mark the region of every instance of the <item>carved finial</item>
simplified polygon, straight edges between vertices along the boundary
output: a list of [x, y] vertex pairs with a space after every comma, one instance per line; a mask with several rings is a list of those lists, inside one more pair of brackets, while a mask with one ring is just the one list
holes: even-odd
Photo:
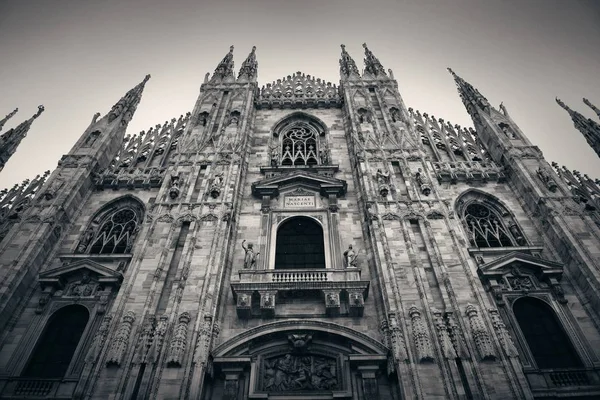
[[559, 105], [566, 110], [570, 112], [572, 110], [567, 106], [566, 106], [564, 102], [562, 102], [558, 97], [555, 99], [558, 105]]
[[355, 77], [359, 77], [359, 72], [355, 62], [350, 55], [346, 52], [345, 45], [341, 45], [342, 52], [341, 57], [339, 61], [340, 67], [340, 73], [343, 78]]
[[250, 53], [244, 62], [243, 62], [238, 75], [238, 79], [244, 79], [251, 80], [256, 78], [257, 74], [258, 62], [257, 64], [255, 52], [256, 50], [256, 46], [253, 46]]
[[18, 112], [18, 108], [15, 108], [12, 112], [8, 114], [1, 120], [0, 121], [0, 131], [1, 131], [6, 122]]
[[32, 118], [35, 119], [41, 115], [41, 113], [45, 111], [45, 109], [43, 105], [39, 105], [38, 107], [38, 111], [36, 113]]
[[217, 80], [221, 80], [228, 77], [233, 77], [233, 69], [234, 65], [233, 60], [233, 52], [235, 46], [231, 45], [229, 51], [223, 59], [217, 66], [211, 80], [213, 81]]
[[387, 76], [384, 68], [378, 59], [373, 54], [368, 48], [366, 43], [362, 43], [365, 50], [365, 60], [364, 58], [365, 66], [365, 73], [376, 77], [379, 76]]

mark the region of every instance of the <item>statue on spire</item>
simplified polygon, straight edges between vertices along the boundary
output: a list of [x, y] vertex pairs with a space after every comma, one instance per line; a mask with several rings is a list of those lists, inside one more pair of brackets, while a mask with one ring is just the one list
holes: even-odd
[[211, 81], [220, 80], [224, 79], [228, 77], [233, 77], [234, 62], [233, 61], [233, 52], [234, 48], [233, 44], [230, 48], [229, 52], [218, 65], [216, 68]]
[[598, 108], [593, 104], [586, 98], [583, 98], [583, 102], [593, 110], [598, 116], [600, 119], [600, 109]]
[[[255, 52], [256, 50], [256, 46], [253, 46], [252, 50], [246, 59], [242, 64], [238, 75], [238, 79], [244, 79], [251, 80], [257, 78], [257, 72], [258, 64], [256, 58]], [[233, 69], [233, 62], [232, 67]]]
[[352, 76], [357, 77], [361, 76], [355, 62], [352, 58], [347, 52], [344, 44], [341, 45], [342, 51], [341, 57], [339, 61], [340, 67], [340, 73], [343, 78], [348, 78]]
[[369, 74], [375, 77], [380, 76], [387, 76], [384, 68], [380, 62], [373, 54], [368, 48], [366, 43], [364, 43], [363, 46], [365, 50], [365, 60], [364, 58], [365, 66], [365, 73]]
[[1, 131], [6, 122], [11, 118], [18, 112], [18, 108], [15, 108], [12, 112], [6, 115], [5, 118], [1, 119], [0, 122], [0, 131]]

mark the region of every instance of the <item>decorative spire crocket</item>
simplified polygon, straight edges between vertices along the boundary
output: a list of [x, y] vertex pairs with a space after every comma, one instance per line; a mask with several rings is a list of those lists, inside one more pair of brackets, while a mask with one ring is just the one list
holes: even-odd
[[459, 94], [465, 106], [470, 113], [472, 112], [472, 105], [476, 106], [488, 113], [490, 109], [490, 105], [486, 98], [476, 89], [470, 84], [457, 75], [451, 68], [446, 68], [452, 75], [458, 88]]
[[110, 123], [122, 115], [121, 125], [126, 126], [133, 116], [141, 99], [146, 82], [152, 77], [148, 74], [140, 83], [126, 93], [112, 108], [108, 115], [108, 122]]
[[[252, 80], [257, 77], [257, 71], [258, 65], [255, 52], [256, 50], [256, 46], [253, 46], [252, 50], [246, 59], [242, 64], [238, 75], [238, 79]], [[233, 62], [232, 67], [233, 69]]]
[[375, 77], [380, 76], [387, 76], [384, 68], [378, 59], [373, 54], [368, 48], [366, 43], [364, 43], [363, 46], [365, 50], [365, 60], [364, 58], [365, 66], [365, 74], [369, 74]]
[[233, 68], [234, 70], [233, 53], [234, 47], [233, 44], [230, 48], [229, 52], [217, 66], [213, 75], [210, 81], [222, 80], [229, 77], [234, 77]]
[[0, 133], [2, 129], [6, 122], [18, 112], [18, 108], [15, 108], [11, 113], [7, 114], [4, 118], [0, 120]]
[[340, 67], [340, 73], [343, 78], [355, 77], [359, 77], [360, 74], [355, 62], [352, 58], [347, 52], [343, 43], [341, 46], [342, 50], [341, 57], [339, 61]]
[[583, 98], [583, 102], [593, 110], [598, 116], [600, 119], [600, 109], [598, 108], [587, 99], [585, 98]]
[[576, 129], [578, 129], [584, 136], [587, 142], [597, 154], [600, 158], [600, 124], [576, 111], [573, 110], [564, 103], [560, 99], [556, 98], [556, 102], [569, 113]]
[[37, 112], [29, 119], [23, 122], [16, 127], [9, 130], [0, 136], [0, 172], [8, 160], [15, 152], [17, 148], [30, 129], [32, 123], [44, 110], [44, 106], [40, 105]]

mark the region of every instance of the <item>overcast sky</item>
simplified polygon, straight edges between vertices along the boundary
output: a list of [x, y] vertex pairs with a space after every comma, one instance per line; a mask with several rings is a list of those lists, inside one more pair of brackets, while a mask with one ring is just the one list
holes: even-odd
[[68, 152], [98, 110], [104, 115], [125, 92], [138, 83], [149, 72], [152, 77], [127, 133], [133, 134], [191, 110], [206, 72], [212, 72], [233, 43], [236, 70], [255, 44], [257, 48], [260, 86], [298, 71], [338, 83], [340, 44], [344, 45], [362, 69], [363, 50], [361, 44], [366, 42], [385, 67], [393, 70], [406, 105], [456, 124], [472, 126], [446, 67], [450, 67], [481, 91], [495, 107], [502, 102], [527, 136], [542, 149], [547, 159], [600, 178], [600, 161], [573, 125], [567, 113], [554, 102], [556, 96], [588, 117], [596, 116], [581, 100], [584, 96], [600, 107], [600, 1], [594, 0], [367, 0], [239, 0], [235, 1], [161, 0], [4, 0], [0, 2], [0, 116], [19, 106], [20, 112], [5, 126], [5, 130], [32, 116], [42, 103], [47, 110], [37, 119], [19, 149], [0, 174], [0, 187], [7, 187], [56, 166], [59, 157]]

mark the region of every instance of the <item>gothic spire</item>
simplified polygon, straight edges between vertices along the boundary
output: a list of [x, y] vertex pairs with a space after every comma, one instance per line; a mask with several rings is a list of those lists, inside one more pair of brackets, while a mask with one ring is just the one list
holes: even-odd
[[490, 105], [486, 98], [476, 89], [470, 84], [457, 75], [451, 68], [447, 68], [453, 77], [457, 86], [459, 93], [465, 107], [469, 110], [472, 108], [471, 105], [475, 105], [485, 111], [489, 113]]
[[346, 52], [345, 45], [341, 45], [342, 50], [341, 57], [339, 61], [340, 67], [340, 73], [343, 78], [356, 77], [361, 76], [355, 62], [350, 55]]
[[368, 48], [366, 43], [364, 43], [363, 46], [365, 50], [365, 60], [364, 58], [365, 66], [365, 74], [369, 74], [375, 77], [380, 76], [387, 76], [384, 68], [378, 59], [373, 54]]
[[37, 112], [29, 119], [23, 122], [16, 127], [11, 129], [0, 136], [0, 170], [2, 170], [5, 164], [14, 153], [22, 140], [27, 134], [33, 121], [44, 111], [44, 106], [40, 105]]
[[598, 116], [600, 119], [600, 109], [598, 108], [587, 99], [585, 98], [583, 98], [583, 102], [591, 108]]
[[211, 81], [222, 80], [228, 77], [234, 77], [233, 68], [234, 70], [233, 53], [234, 48], [233, 44], [230, 48], [229, 52], [218, 65], [216, 68]]
[[15, 108], [11, 113], [7, 114], [4, 118], [0, 120], [0, 131], [1, 131], [6, 122], [18, 112], [18, 108]]
[[573, 110], [564, 103], [560, 99], [556, 98], [556, 102], [569, 113], [576, 129], [577, 129], [582, 133], [593, 150], [600, 156], [600, 124], [589, 118], [587, 118], [578, 112]]
[[141, 98], [146, 82], [152, 77], [148, 74], [140, 83], [126, 93], [112, 108], [108, 115], [108, 119], [109, 123], [113, 121], [120, 116], [123, 115], [122, 124], [124, 126], [128, 124], [136, 110]]
[[[255, 52], [256, 50], [256, 46], [253, 46], [252, 50], [246, 59], [242, 64], [238, 75], [238, 79], [254, 80], [257, 76], [257, 71], [258, 65]], [[233, 70], [233, 61], [231, 64]]]

